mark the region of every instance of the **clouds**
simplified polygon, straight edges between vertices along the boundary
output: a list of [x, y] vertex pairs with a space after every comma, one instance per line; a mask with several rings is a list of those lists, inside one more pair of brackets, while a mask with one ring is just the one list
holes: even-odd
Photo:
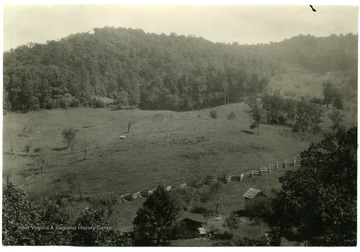
[[351, 6], [316, 6], [317, 12], [313, 12], [308, 5], [296, 6], [273, 6], [227, 5], [13, 5], [4, 7], [4, 50], [31, 42], [44, 43], [48, 40], [56, 40], [74, 33], [91, 31], [95, 27], [112, 26], [116, 27], [139, 28], [147, 32], [170, 34], [172, 32], [184, 35], [192, 35], [201, 36], [211, 41], [220, 42], [259, 43], [266, 43], [272, 41], [279, 41], [300, 34], [312, 34], [318, 36], [324, 36], [335, 33], [357, 33], [357, 7]]

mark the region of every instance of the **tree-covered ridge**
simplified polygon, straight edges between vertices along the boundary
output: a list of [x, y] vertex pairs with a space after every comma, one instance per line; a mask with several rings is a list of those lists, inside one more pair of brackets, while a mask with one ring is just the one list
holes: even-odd
[[140, 30], [104, 27], [106, 28], [95, 28], [93, 33], [83, 33], [71, 35], [59, 41], [49, 41], [45, 44], [29, 44], [4, 53], [4, 108], [15, 111], [21, 110], [25, 111], [43, 109], [93, 104], [93, 96], [103, 96], [113, 98], [118, 105], [124, 107], [128, 106], [151, 109], [189, 110], [215, 106], [226, 103], [237, 102], [247, 96], [263, 91], [268, 83], [268, 77], [280, 70], [286, 62], [303, 65], [319, 72], [336, 71], [349, 71], [357, 66], [357, 36], [352, 35], [317, 38], [310, 36], [300, 36], [278, 43], [251, 46], [234, 44], [214, 43], [194, 36], [160, 35], [146, 33]]

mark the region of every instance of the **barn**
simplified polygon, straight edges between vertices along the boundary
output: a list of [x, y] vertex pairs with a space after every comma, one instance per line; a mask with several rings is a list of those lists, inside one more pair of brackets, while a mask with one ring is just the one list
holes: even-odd
[[179, 232], [178, 234], [179, 238], [191, 238], [196, 237], [200, 235], [205, 235], [206, 233], [205, 228], [204, 228], [206, 225], [206, 221], [203, 215], [199, 214], [196, 214], [183, 211], [177, 220], [179, 228]]
[[261, 190], [253, 188], [251, 188], [247, 190], [243, 196], [245, 200], [245, 209], [246, 209], [251, 206], [251, 204], [256, 200], [254, 199], [258, 199], [262, 197], [266, 197], [266, 196]]

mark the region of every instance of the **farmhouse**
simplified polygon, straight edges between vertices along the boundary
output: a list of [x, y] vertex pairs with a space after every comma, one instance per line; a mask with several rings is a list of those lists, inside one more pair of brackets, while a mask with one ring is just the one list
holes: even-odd
[[206, 221], [203, 215], [199, 214], [196, 214], [188, 212], [182, 212], [177, 221], [179, 225], [180, 229], [178, 236], [181, 238], [192, 238], [201, 235], [205, 235], [206, 233], [205, 227], [206, 225]]
[[266, 197], [266, 195], [260, 190], [254, 188], [250, 188], [248, 191], [247, 190], [243, 196], [245, 200], [245, 209], [249, 207], [257, 198]]

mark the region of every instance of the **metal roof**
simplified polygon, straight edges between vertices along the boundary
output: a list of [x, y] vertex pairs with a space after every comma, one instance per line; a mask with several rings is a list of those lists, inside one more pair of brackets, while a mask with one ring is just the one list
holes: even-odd
[[252, 199], [258, 195], [260, 192], [261, 194], [261, 190], [255, 189], [256, 188], [251, 188], [242, 196], [246, 198]]

